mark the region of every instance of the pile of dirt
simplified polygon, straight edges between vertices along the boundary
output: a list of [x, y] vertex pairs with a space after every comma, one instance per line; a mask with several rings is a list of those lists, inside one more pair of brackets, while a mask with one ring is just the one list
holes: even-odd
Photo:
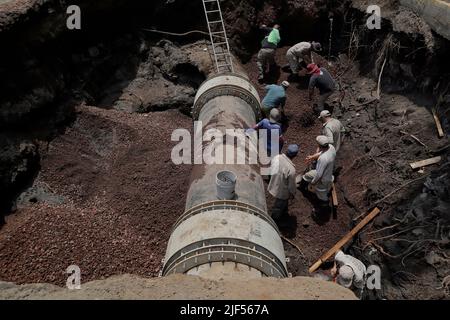
[[131, 273], [144, 276], [157, 276], [164, 256], [166, 244], [173, 224], [183, 210], [190, 176], [190, 166], [175, 166], [170, 157], [173, 144], [170, 139], [173, 130], [177, 128], [191, 129], [191, 119], [175, 110], [148, 114], [129, 114], [119, 111], [99, 109], [91, 106], [82, 106], [77, 109], [77, 120], [60, 136], [47, 145], [41, 145], [41, 170], [32, 187], [21, 198], [22, 202], [14, 215], [7, 217], [7, 222], [0, 232], [0, 279], [22, 283], [47, 282], [63, 285], [67, 277], [65, 271], [68, 266], [74, 264], [80, 267], [84, 281], [104, 278], [116, 274]]
[[80, 290], [69, 290], [46, 284], [35, 284], [18, 286], [11, 283], [0, 282], [0, 299], [110, 299], [131, 299], [136, 300], [149, 299], [154, 300], [167, 299], [190, 300], [210, 300], [214, 299], [237, 300], [355, 300], [356, 298], [352, 292], [331, 282], [327, 282], [317, 279], [300, 277], [285, 279], [264, 278], [256, 280], [234, 280], [230, 279], [214, 281], [199, 277], [176, 274], [167, 277], [148, 279], [132, 275], [115, 276], [104, 280], [83, 283]]

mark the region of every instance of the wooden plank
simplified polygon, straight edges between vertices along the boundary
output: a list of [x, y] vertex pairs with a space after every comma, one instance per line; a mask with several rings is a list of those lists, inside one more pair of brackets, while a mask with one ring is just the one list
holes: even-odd
[[414, 169], [421, 168], [430, 165], [435, 164], [441, 161], [441, 157], [440, 156], [436, 156], [438, 157], [431, 158], [424, 160], [412, 163], [410, 163], [411, 168]]
[[336, 190], [335, 185], [333, 182], [332, 187], [332, 202], [334, 207], [338, 207], [338, 199]]
[[436, 109], [433, 108], [432, 111], [433, 117], [435, 121], [438, 132], [438, 136], [441, 138], [444, 137], [444, 134], [441, 123], [438, 116], [437, 117]]
[[380, 211], [378, 208], [374, 208], [359, 224], [348, 233], [338, 242], [329, 250], [323, 255], [310, 267], [309, 272], [312, 273], [316, 271], [321, 265], [331, 257], [339, 250], [349, 241], [368, 223], [380, 213]]

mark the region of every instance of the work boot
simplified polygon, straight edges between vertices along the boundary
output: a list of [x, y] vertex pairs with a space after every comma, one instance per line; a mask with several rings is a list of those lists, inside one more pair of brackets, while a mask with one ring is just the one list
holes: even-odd
[[259, 83], [263, 83], [264, 79], [264, 75], [260, 74], [258, 77], [258, 81]]
[[319, 115], [321, 114], [319, 113], [323, 111], [322, 110], [317, 103], [314, 103], [313, 106], [313, 110], [314, 114]]
[[290, 67], [290, 64], [286, 64], [281, 67], [282, 71], [288, 73], [292, 74], [292, 71]]
[[324, 214], [329, 213], [329, 212], [331, 208], [330, 204], [330, 200], [322, 201], [324, 200], [318, 200], [318, 208], [321, 214]]
[[299, 184], [299, 190], [303, 193], [308, 192], [308, 187], [309, 183], [302, 178]]
[[288, 81], [293, 83], [295, 82], [299, 82], [300, 80], [300, 78], [298, 74], [296, 73], [297, 74], [293, 74], [291, 73], [288, 77]]
[[312, 210], [311, 216], [314, 221], [320, 225], [322, 225], [326, 223], [330, 220], [331, 214], [331, 208], [328, 201], [321, 201], [323, 200], [316, 199], [316, 204]]
[[319, 216], [316, 208], [314, 206], [311, 211], [311, 217], [313, 221], [317, 222], [319, 220]]
[[290, 216], [285, 212], [276, 222], [277, 226], [281, 228], [286, 228], [290, 227]]

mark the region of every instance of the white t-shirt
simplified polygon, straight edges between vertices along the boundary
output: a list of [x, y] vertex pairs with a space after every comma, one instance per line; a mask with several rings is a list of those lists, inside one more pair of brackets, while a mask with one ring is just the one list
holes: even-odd
[[335, 261], [338, 267], [339, 268], [346, 265], [351, 267], [355, 274], [353, 280], [353, 285], [356, 287], [362, 289], [365, 285], [365, 277], [367, 270], [364, 264], [359, 260], [350, 255], [345, 255], [340, 249], [335, 256]]
[[280, 199], [285, 200], [289, 199], [290, 194], [295, 195], [296, 191], [296, 184], [295, 180], [296, 176], [296, 172], [295, 167], [291, 160], [284, 154], [280, 154], [275, 156], [272, 160], [271, 165], [271, 177], [270, 182], [268, 188], [269, 193], [274, 197]]
[[302, 42], [298, 43], [289, 49], [287, 53], [295, 56], [300, 58], [305, 55], [310, 55], [311, 50], [312, 46], [311, 43], [307, 42]]

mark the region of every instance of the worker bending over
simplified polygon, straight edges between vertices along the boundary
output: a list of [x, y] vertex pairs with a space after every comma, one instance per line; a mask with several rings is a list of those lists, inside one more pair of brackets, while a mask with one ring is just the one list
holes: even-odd
[[325, 109], [325, 104], [327, 100], [334, 92], [336, 88], [336, 84], [330, 73], [324, 68], [321, 68], [317, 65], [312, 63], [307, 66], [308, 74], [311, 74], [309, 85], [309, 99], [311, 102], [314, 94], [314, 89], [318, 87], [320, 95], [318, 103], [319, 113]]
[[300, 189], [304, 192], [314, 192], [320, 203], [321, 208], [329, 208], [329, 193], [331, 189], [334, 178], [333, 173], [336, 154], [335, 148], [329, 142], [328, 136], [318, 136], [316, 139], [319, 149], [320, 154], [317, 161], [316, 168], [309, 171], [299, 179], [300, 185]]
[[318, 52], [322, 50], [321, 44], [317, 42], [300, 42], [292, 47], [287, 51], [286, 58], [289, 64], [290, 70], [292, 74], [297, 75], [301, 67], [305, 69], [308, 64], [312, 63], [312, 51]]
[[[267, 130], [266, 139], [267, 139], [266, 143], [266, 147], [268, 158], [276, 154], [278, 155], [281, 151], [284, 144], [284, 139], [282, 135], [282, 130], [281, 126], [279, 122], [281, 118], [280, 110], [274, 108], [270, 110], [270, 116], [264, 119], [254, 126], [252, 129], [257, 130]], [[272, 130], [277, 131], [279, 136], [278, 147], [272, 146]]]
[[363, 262], [356, 258], [350, 255], [344, 254], [340, 249], [335, 256], [335, 260], [333, 269], [331, 270], [331, 274], [334, 280], [340, 285], [349, 289], [353, 290], [356, 295], [361, 299], [362, 297], [363, 290], [366, 284], [366, 275], [367, 271], [366, 267]]
[[273, 85], [267, 85], [265, 88], [267, 92], [262, 102], [262, 110], [265, 117], [268, 117], [272, 108], [280, 108], [282, 112], [284, 112], [284, 108], [286, 101], [286, 91], [290, 85], [288, 81], [284, 81], [279, 85], [271, 84]]
[[289, 199], [293, 199], [295, 197], [296, 189], [296, 170], [294, 165], [292, 159], [296, 157], [299, 151], [299, 146], [295, 144], [290, 144], [285, 154], [280, 154], [274, 157], [271, 162], [271, 179], [268, 188], [268, 192], [276, 199], [271, 211], [272, 218], [278, 223], [283, 219], [288, 217], [288, 207]]
[[259, 72], [258, 80], [262, 81], [266, 72], [267, 68], [271, 69], [275, 64], [275, 57], [276, 49], [281, 39], [279, 31], [280, 26], [276, 23], [273, 28], [269, 28], [265, 25], [261, 25], [261, 29], [269, 33], [262, 41], [260, 51], [258, 52], [257, 61], [258, 72]]

